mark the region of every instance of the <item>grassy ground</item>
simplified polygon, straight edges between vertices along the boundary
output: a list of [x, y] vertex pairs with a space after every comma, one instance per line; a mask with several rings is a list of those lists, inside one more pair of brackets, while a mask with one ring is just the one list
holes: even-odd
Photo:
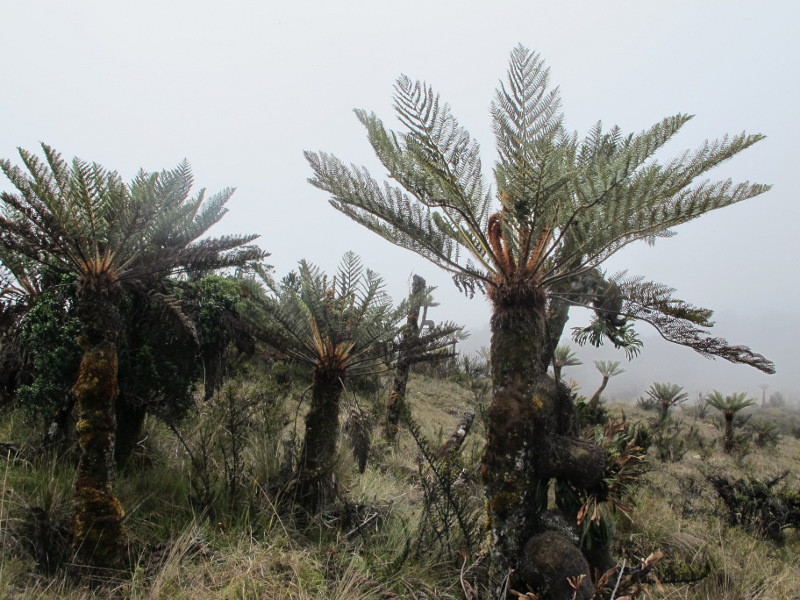
[[[775, 409], [751, 411], [783, 423], [784, 434], [774, 447], [760, 448], [752, 444], [735, 455], [722, 454], [722, 416], [712, 409], [704, 418], [698, 418], [692, 409], [678, 409], [675, 416], [684, 433], [684, 454], [679, 460], [662, 462], [653, 457], [657, 452], [650, 450], [650, 469], [635, 499], [634, 523], [620, 523], [618, 545], [644, 553], [658, 547], [666, 553], [659, 570], [664, 581], [703, 577], [699, 582], [664, 585], [653, 594], [653, 598], [742, 600], [800, 598], [800, 537], [796, 531], [788, 530], [784, 544], [771, 542], [745, 528], [728, 525], [728, 512], [707, 479], [708, 475], [723, 474], [738, 478], [756, 477], [763, 480], [790, 470], [782, 484], [796, 490], [800, 489], [797, 467], [800, 463], [800, 440], [789, 434], [795, 414]], [[634, 408], [615, 406], [613, 412], [625, 411], [631, 420], [645, 420], [653, 415]]]
[[[179, 429], [184, 442], [156, 420], [147, 421], [148, 437], [134, 467], [119, 475], [117, 491], [126, 509], [129, 538], [128, 564], [124, 570], [78, 577], [67, 562], [49, 565], [44, 549], [54, 557], [66, 550], [75, 456], [40, 449], [36, 432], [17, 411], [0, 419], [0, 442], [11, 442], [0, 459], [0, 599], [189, 598], [193, 599], [325, 599], [465, 598], [479, 551], [466, 552], [463, 538], [455, 533], [445, 540], [433, 521], [424, 521], [425, 507], [430, 505], [430, 472], [420, 458], [419, 446], [404, 429], [396, 449], [380, 442], [380, 429], [373, 418], [373, 444], [366, 471], [360, 475], [344, 434], [337, 477], [344, 501], [315, 520], [301, 523], [284, 508], [286, 489], [275, 485], [287, 456], [297, 449], [295, 429], [302, 429], [297, 392], [284, 403], [253, 407], [235, 432], [226, 427], [225, 406], [207, 408]], [[776, 447], [750, 447], [745, 453], [731, 456], [721, 454], [721, 417], [711, 409], [702, 419], [693, 409], [677, 409], [675, 415], [681, 427], [671, 461], [657, 460], [658, 448], [651, 448], [649, 470], [631, 503], [633, 522], [617, 521], [616, 555], [630, 563], [660, 548], [665, 554], [656, 571], [663, 583], [649, 586], [652, 599], [765, 600], [800, 599], [800, 535], [790, 530], [780, 545], [728, 521], [727, 512], [706, 478], [716, 473], [764, 478], [790, 469], [781, 485], [800, 489], [800, 440], [790, 434], [800, 416], [773, 408], [761, 415], [779, 424], [784, 434]], [[431, 448], [438, 448], [467, 409], [474, 409], [484, 390], [417, 375], [408, 386], [413, 414]], [[463, 452], [453, 491], [479, 510], [481, 501], [475, 474], [481, 446], [482, 424], [480, 410]], [[613, 405], [611, 414], [645, 422], [655, 414], [632, 406]], [[345, 416], [372, 413], [381, 402], [349, 398]], [[239, 442], [239, 471], [231, 467], [230, 443]], [[197, 471], [198, 456], [206, 463], [206, 482]]]

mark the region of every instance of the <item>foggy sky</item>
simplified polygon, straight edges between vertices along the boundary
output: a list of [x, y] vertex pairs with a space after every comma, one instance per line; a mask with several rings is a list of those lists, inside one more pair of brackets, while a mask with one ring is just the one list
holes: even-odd
[[[305, 183], [310, 174], [302, 150], [324, 150], [382, 173], [351, 109], [370, 108], [391, 124], [392, 83], [401, 73], [430, 82], [482, 146], [487, 179], [495, 159], [488, 107], [513, 45], [520, 43], [540, 52], [550, 67], [552, 82], [560, 86], [567, 126], [583, 135], [598, 120], [636, 132], [669, 115], [684, 111], [696, 115], [661, 156], [670, 157], [727, 133], [762, 132], [769, 137], [711, 174], [775, 185], [769, 193], [679, 227], [677, 236], [648, 246], [631, 245], [606, 263], [609, 273], [624, 269], [676, 287], [680, 298], [718, 311], [715, 332], [733, 343], [746, 343], [775, 361], [779, 373], [769, 378], [748, 367], [706, 360], [687, 349], [673, 348], [649, 336], [643, 355], [609, 385], [669, 380], [688, 386], [759, 394], [758, 382], [790, 394], [800, 390], [796, 272], [798, 208], [796, 183], [799, 91], [795, 25], [800, 21], [800, 4], [793, 2], [553, 2], [357, 1], [272, 3], [185, 1], [124, 3], [78, 0], [74, 2], [4, 1], [0, 29], [0, 156], [16, 160], [16, 146], [34, 149], [41, 140], [65, 154], [99, 162], [131, 178], [140, 166], [149, 170], [173, 167], [185, 157], [193, 164], [197, 185], [215, 192], [225, 186], [237, 186], [228, 214], [214, 233], [255, 232], [280, 276], [304, 257], [330, 271], [350, 248], [387, 279], [390, 293], [397, 299], [406, 294], [412, 270], [436, 286], [441, 305], [430, 317], [460, 321], [475, 332], [471, 345], [486, 344], [487, 302], [461, 297], [446, 275], [414, 254], [394, 247], [327, 206], [325, 194]], [[653, 334], [642, 324], [642, 336]]]

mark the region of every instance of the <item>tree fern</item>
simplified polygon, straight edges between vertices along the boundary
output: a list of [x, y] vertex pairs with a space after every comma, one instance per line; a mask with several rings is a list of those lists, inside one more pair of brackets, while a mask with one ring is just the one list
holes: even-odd
[[[773, 363], [747, 349], [708, 335], [710, 312], [673, 298], [671, 289], [637, 280], [613, 281], [599, 269], [604, 261], [627, 244], [674, 235], [674, 227], [713, 210], [762, 194], [770, 186], [704, 179], [707, 172], [762, 139], [761, 135], [726, 136], [662, 163], [654, 157], [691, 117], [683, 114], [668, 117], [638, 133], [624, 134], [617, 126], [606, 130], [599, 122], [584, 139], [566, 130], [560, 111], [560, 93], [549, 86], [549, 73], [539, 56], [520, 46], [512, 51], [506, 79], [498, 85], [491, 111], [497, 150], [494, 191], [484, 183], [478, 145], [429, 85], [402, 76], [396, 82], [394, 109], [403, 130], [391, 131], [374, 113], [355, 111], [392, 182], [380, 182], [364, 168], [348, 165], [328, 153], [305, 153], [314, 173], [309, 183], [329, 193], [333, 207], [395, 244], [414, 251], [452, 274], [457, 286], [468, 292], [485, 291], [491, 303], [493, 400], [487, 414], [487, 442], [483, 468], [491, 540], [489, 574], [495, 595], [503, 595], [504, 585], [536, 587], [536, 582], [522, 581], [527, 549], [544, 527], [540, 511], [550, 478], [580, 480], [575, 484], [587, 489], [597, 484], [602, 451], [574, 439], [572, 407], [562, 388], [546, 374], [572, 306], [587, 306], [596, 314], [592, 323], [576, 332], [576, 340], [599, 345], [605, 337], [634, 355], [641, 344], [631, 322], [644, 319], [667, 339], [708, 354], [773, 372]], [[547, 586], [571, 577], [590, 579], [590, 569], [572, 543], [565, 539], [552, 563], [576, 565], [572, 573], [555, 572], [545, 577]]]
[[43, 144], [44, 161], [25, 149], [18, 150], [24, 169], [0, 159], [0, 168], [17, 191], [0, 193], [0, 258], [7, 274], [16, 279], [21, 288], [36, 289], [28, 284], [32, 274], [40, 279], [42, 289], [65, 280], [74, 283], [76, 314], [82, 327], [78, 341], [84, 353], [73, 390], [78, 406], [79, 443], [82, 450], [76, 481], [73, 536], [79, 559], [100, 566], [114, 566], [121, 556], [124, 512], [113, 492], [113, 458], [116, 424], [113, 410], [118, 393], [118, 340], [122, 325], [121, 310], [124, 294], [142, 289], [172, 274], [242, 265], [265, 257], [264, 251], [248, 245], [256, 236], [232, 236], [198, 240], [224, 213], [223, 206], [230, 194], [226, 192], [207, 203], [187, 200], [192, 181], [188, 164], [157, 174], [142, 173], [128, 186], [115, 171], [76, 158], [69, 163], [50, 147]]
[[[707, 142], [693, 152], [687, 151], [663, 164], [652, 158], [692, 117], [683, 113], [668, 117], [639, 133], [624, 135], [617, 126], [605, 131], [599, 122], [582, 141], [564, 129], [558, 88], [549, 88], [549, 71], [539, 56], [518, 45], [512, 52], [506, 80], [499, 84], [491, 109], [499, 158], [495, 168], [499, 243], [491, 244], [488, 223], [493, 201], [483, 178], [478, 145], [429, 85], [401, 76], [395, 86], [395, 111], [406, 132], [393, 132], [373, 113], [356, 110], [376, 153], [398, 186], [379, 182], [365, 169], [347, 165], [325, 153], [305, 153], [316, 173], [310, 183], [331, 193], [333, 206], [392, 242], [413, 250], [455, 275], [460, 282], [470, 278], [492, 288], [518, 271], [528, 273], [546, 290], [597, 266], [622, 247], [634, 241], [674, 234], [672, 228], [708, 212], [764, 193], [770, 186], [699, 179], [704, 173], [764, 138], [760, 135], [741, 134]], [[650, 306], [648, 319], [668, 340], [688, 345], [701, 352], [771, 370], [769, 362], [698, 330], [689, 331], [673, 314], [658, 312], [663, 304]]]

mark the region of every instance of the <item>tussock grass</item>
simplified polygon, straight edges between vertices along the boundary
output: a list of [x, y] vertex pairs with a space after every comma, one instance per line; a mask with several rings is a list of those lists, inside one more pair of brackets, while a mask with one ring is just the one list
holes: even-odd
[[[758, 448], [749, 445], [742, 454], [728, 455], [722, 454], [720, 415], [710, 411], [705, 419], [696, 419], [688, 407], [674, 412], [685, 431], [694, 426], [704, 447], [689, 449], [679, 462], [659, 462], [651, 456], [650, 468], [635, 499], [632, 523], [619, 522], [618, 551], [631, 556], [645, 556], [657, 548], [666, 552], [657, 570], [663, 584], [649, 588], [653, 600], [771, 600], [800, 598], [800, 535], [789, 534], [783, 547], [762, 539], [741, 528], [728, 525], [725, 507], [707, 480], [706, 475], [720, 472], [736, 477], [766, 478], [790, 469], [785, 484], [795, 489], [800, 488], [800, 442], [791, 436], [784, 436], [775, 448]], [[651, 414], [636, 407], [615, 405], [611, 412], [624, 413], [631, 420], [646, 420]]]
[[[280, 490], [270, 487], [286, 456], [286, 443], [303, 419], [296, 394], [285, 411], [291, 418], [276, 438], [274, 425], [255, 420], [247, 438], [241, 500], [232, 506], [221, 499], [210, 511], [192, 504], [191, 468], [185, 449], [171, 431], [154, 419], [147, 422], [148, 437], [134, 467], [119, 475], [116, 489], [126, 509], [129, 538], [128, 564], [124, 570], [91, 583], [72, 574], [68, 549], [62, 564], [47, 574], [38, 567], [25, 531], [32, 507], [42, 508], [54, 526], [65, 528], [69, 523], [74, 472], [73, 459], [37, 449], [36, 432], [14, 411], [0, 418], [0, 441], [12, 441], [21, 454], [0, 457], [0, 598], [8, 600], [104, 600], [108, 599], [269, 600], [391, 600], [397, 598], [464, 599], [459, 575], [466, 556], [431, 551], [418, 545], [423, 506], [418, 449], [408, 432], [401, 428], [396, 447], [380, 442], [380, 415], [376, 415], [372, 449], [365, 473], [359, 474], [354, 459], [343, 440], [337, 467], [338, 487], [346, 501], [301, 526], [280, 504]], [[665, 554], [656, 571], [663, 584], [649, 588], [653, 600], [789, 600], [800, 593], [800, 534], [790, 532], [782, 547], [727, 523], [725, 510], [705, 475], [717, 471], [736, 477], [765, 477], [791, 469], [785, 485], [800, 487], [800, 441], [787, 430], [775, 448], [750, 447], [744, 455], [722, 455], [720, 417], [712, 410], [701, 420], [687, 406], [673, 415], [687, 431], [692, 426], [696, 436], [678, 462], [660, 462], [650, 453], [650, 468], [632, 501], [633, 523], [618, 519], [615, 553], [630, 562], [661, 548]], [[447, 438], [465, 410], [476, 409], [476, 394], [455, 382], [415, 374], [409, 382], [409, 401], [414, 417], [433, 446]], [[462, 451], [466, 466], [478, 469], [483, 430], [480, 410]], [[653, 414], [635, 406], [612, 405], [609, 413], [643, 423]], [[197, 429], [191, 421], [183, 427], [189, 437]], [[782, 421], [775, 409], [768, 409], [773, 420]], [[380, 410], [382, 397], [370, 403]], [[478, 556], [466, 557], [468, 567]]]

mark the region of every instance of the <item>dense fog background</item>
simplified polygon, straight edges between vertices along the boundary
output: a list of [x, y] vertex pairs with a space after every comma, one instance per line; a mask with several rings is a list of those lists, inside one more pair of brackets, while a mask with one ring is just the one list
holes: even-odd
[[[304, 257], [330, 270], [344, 251], [353, 249], [386, 278], [390, 293], [397, 299], [406, 294], [412, 271], [438, 286], [441, 305], [429, 316], [464, 323], [474, 336], [463, 346], [467, 351], [488, 343], [488, 305], [482, 298], [464, 299], [444, 274], [411, 253], [391, 246], [327, 206], [325, 194], [308, 185], [303, 150], [325, 150], [380, 171], [351, 108], [368, 107], [390, 122], [392, 83], [401, 72], [432, 83], [483, 147], [487, 178], [494, 159], [488, 107], [512, 46], [520, 42], [540, 52], [552, 68], [552, 81], [561, 87], [567, 125], [583, 134], [599, 119], [635, 132], [672, 113], [687, 112], [697, 115], [663, 154], [669, 157], [726, 133], [763, 132], [769, 137], [723, 167], [714, 175], [774, 184], [770, 193], [680, 227], [675, 238], [627, 248], [607, 263], [610, 273], [624, 269], [676, 287], [680, 298], [717, 310], [715, 332], [733, 343], [744, 343], [775, 361], [779, 373], [771, 378], [747, 367], [706, 360], [692, 351], [663, 343], [643, 324], [644, 351], [607, 389], [608, 396], [635, 398], [653, 381], [671, 381], [695, 390], [747, 391], [760, 398], [759, 382], [800, 402], [796, 260], [798, 255], [797, 155], [798, 57], [795, 40], [800, 4], [793, 2], [627, 2], [458, 1], [225, 2], [4, 2], [1, 23], [0, 157], [15, 158], [17, 145], [33, 150], [41, 140], [69, 155], [99, 162], [131, 178], [139, 167], [151, 170], [172, 167], [185, 157], [193, 164], [198, 188], [238, 187], [228, 214], [215, 233], [257, 232], [280, 276]], [[585, 366], [566, 371], [589, 392], [599, 379], [591, 363], [593, 358], [624, 359], [621, 353], [580, 349]], [[576, 314], [571, 326], [586, 322], [586, 315]]]

